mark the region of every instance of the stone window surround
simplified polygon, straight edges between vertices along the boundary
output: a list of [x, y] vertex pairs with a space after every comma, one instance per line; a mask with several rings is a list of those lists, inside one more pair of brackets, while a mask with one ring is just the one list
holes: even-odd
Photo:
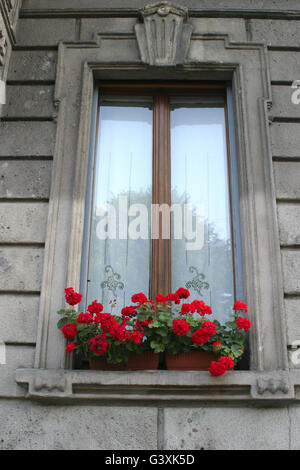
[[[35, 362], [34, 369], [20, 369], [16, 371], [16, 380], [26, 388], [28, 398], [47, 401], [60, 400], [70, 404], [89, 401], [126, 403], [130, 402], [183, 404], [222, 401], [275, 401], [300, 400], [300, 370], [288, 370], [287, 346], [284, 314], [279, 241], [267, 113], [271, 106], [271, 92], [266, 48], [263, 44], [230, 42], [227, 35], [193, 35], [188, 58], [182, 66], [170, 67], [148, 67], [139, 60], [135, 34], [98, 34], [95, 43], [60, 43], [55, 95], [57, 130], [51, 189]], [[56, 326], [57, 318], [56, 312], [64, 303], [64, 288], [69, 285], [79, 290], [81, 257], [94, 85], [95, 80], [192, 79], [204, 80], [231, 80], [235, 111], [237, 152], [239, 169], [240, 203], [246, 299], [254, 326], [250, 334], [251, 352], [251, 371], [231, 371], [221, 378], [210, 377], [208, 372], [170, 371], [116, 372], [71, 371], [64, 350], [64, 341]]]

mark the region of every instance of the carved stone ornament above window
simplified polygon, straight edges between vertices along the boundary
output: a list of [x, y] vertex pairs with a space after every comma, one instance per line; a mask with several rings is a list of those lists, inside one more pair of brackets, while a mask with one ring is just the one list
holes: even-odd
[[136, 35], [141, 56], [142, 61], [150, 65], [159, 66], [171, 66], [184, 63], [188, 49], [193, 28], [188, 22], [188, 8], [172, 5], [167, 2], [162, 2], [155, 4], [146, 6], [140, 13], [144, 23], [137, 23], [135, 26]]

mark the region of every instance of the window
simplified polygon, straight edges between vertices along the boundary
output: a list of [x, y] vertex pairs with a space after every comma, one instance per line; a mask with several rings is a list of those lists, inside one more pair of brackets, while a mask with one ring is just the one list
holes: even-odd
[[84, 250], [81, 291], [86, 292], [87, 303], [96, 298], [103, 303], [106, 311], [110, 310], [110, 301], [116, 299], [118, 310], [131, 303], [132, 294], [142, 291], [152, 299], [159, 293], [165, 295], [181, 286], [189, 288], [192, 298], [202, 298], [211, 305], [216, 319], [223, 320], [230, 312], [236, 296], [242, 297], [241, 263], [237, 179], [234, 157], [234, 149], [228, 140], [232, 129], [228, 88], [223, 84], [210, 85], [165, 83], [149, 84], [141, 83], [129, 84], [108, 83], [99, 85], [95, 139], [95, 149], [89, 174], [88, 210], [85, 225]]

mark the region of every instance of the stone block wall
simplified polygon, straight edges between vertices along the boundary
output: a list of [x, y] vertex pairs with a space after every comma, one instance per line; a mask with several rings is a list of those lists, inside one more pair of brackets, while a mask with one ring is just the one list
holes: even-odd
[[[124, 0], [43, 0], [24, 0], [17, 26], [7, 77], [7, 104], [2, 111], [0, 130], [0, 340], [5, 342], [7, 363], [0, 366], [0, 422], [0, 449], [46, 448], [127, 449], [224, 449], [228, 448], [245, 449], [299, 449], [299, 409], [297, 405], [258, 409], [247, 406], [233, 407], [170, 408], [97, 406], [93, 407], [77, 406], [58, 407], [23, 402], [24, 390], [15, 382], [15, 369], [33, 367], [47, 217], [56, 129], [56, 112], [54, 98], [58, 42], [92, 41], [96, 33], [132, 33], [139, 9], [149, 2], [138, 0], [129, 0], [130, 14], [123, 15]], [[292, 83], [300, 78], [300, 8], [298, 0], [225, 0], [221, 2], [214, 0], [180, 0], [180, 4], [188, 6], [195, 33], [208, 34], [228, 34], [231, 41], [264, 43], [268, 51], [273, 105], [269, 112], [270, 128], [284, 286], [283, 296], [285, 302], [288, 345], [300, 339], [300, 105], [291, 103]], [[300, 367], [291, 363], [289, 367]]]

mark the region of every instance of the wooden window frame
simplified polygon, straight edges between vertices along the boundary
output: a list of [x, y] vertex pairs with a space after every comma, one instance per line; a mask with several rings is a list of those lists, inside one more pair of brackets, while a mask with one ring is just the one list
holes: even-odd
[[[98, 84], [97, 114], [96, 121], [97, 134], [99, 126], [99, 117], [101, 106], [101, 97], [110, 96], [151, 96], [153, 100], [153, 149], [152, 172], [152, 203], [159, 205], [166, 204], [171, 208], [171, 149], [170, 140], [171, 136], [170, 121], [170, 114], [171, 110], [170, 97], [175, 96], [190, 97], [213, 96], [217, 94], [224, 99], [224, 107], [226, 142], [227, 166], [231, 234], [234, 298], [236, 300], [236, 285], [235, 264], [233, 220], [231, 185], [229, 128], [228, 121], [227, 96], [228, 83], [209, 84], [205, 83], [161, 82], [106, 82]], [[161, 235], [161, 225], [162, 215], [160, 212], [160, 238], [151, 240], [151, 250], [150, 297], [154, 299], [158, 293], [166, 296], [172, 289], [172, 258], [171, 249], [172, 239], [163, 239]], [[89, 245], [86, 264], [89, 265], [90, 253], [90, 236], [91, 230], [90, 221], [86, 220], [89, 233], [84, 239], [89, 239]], [[93, 168], [96, 168], [97, 150], [95, 145]], [[90, 179], [94, 192], [94, 174], [91, 174]], [[82, 284], [85, 290], [83, 283], [87, 283], [85, 278]], [[89, 212], [88, 217], [92, 218]]]

